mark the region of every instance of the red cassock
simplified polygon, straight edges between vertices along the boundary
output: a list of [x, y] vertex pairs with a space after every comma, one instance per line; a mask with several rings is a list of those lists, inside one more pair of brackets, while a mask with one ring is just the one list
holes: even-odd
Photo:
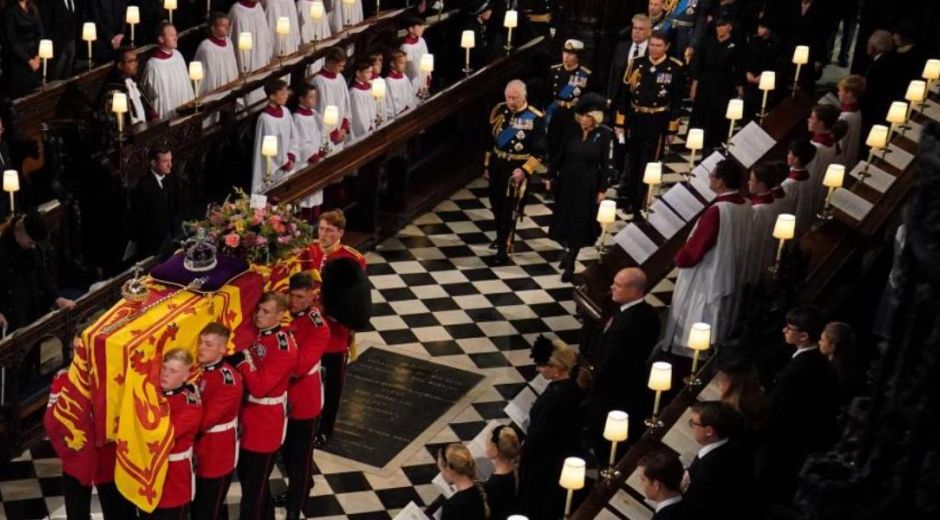
[[169, 456], [168, 468], [161, 499], [157, 507], [163, 509], [180, 507], [192, 501], [194, 491], [193, 446], [196, 435], [199, 430], [202, 414], [202, 405], [196, 391], [187, 385], [177, 389], [163, 392], [168, 405], [169, 415], [173, 428], [174, 444]]
[[248, 401], [242, 406], [241, 415], [242, 431], [241, 448], [258, 453], [271, 453], [279, 450], [283, 442], [286, 425], [286, 407], [289, 382], [297, 364], [298, 352], [295, 340], [290, 331], [277, 326], [261, 332], [253, 345], [248, 348], [246, 360], [239, 363], [236, 368], [241, 374], [248, 393]]
[[[366, 264], [365, 257], [354, 248], [338, 243], [325, 252], [321, 247], [319, 241], [315, 241], [308, 248], [302, 260], [302, 266], [304, 270], [312, 270], [317, 272], [317, 278], [320, 278], [320, 274], [327, 262], [339, 258], [351, 258], [358, 262], [365, 272]], [[327, 346], [326, 352], [333, 353], [345, 353], [349, 347], [351, 334], [348, 328], [327, 316], [330, 332], [330, 340]]]
[[95, 441], [93, 429], [93, 423], [90, 409], [77, 410], [73, 409], [78, 403], [70, 404], [70, 411], [78, 415], [73, 417], [76, 421], [75, 426], [86, 435], [85, 444], [81, 449], [75, 450], [67, 446], [66, 439], [72, 435], [69, 431], [53, 414], [55, 406], [64, 387], [72, 385], [68, 378], [68, 369], [62, 369], [53, 378], [50, 390], [50, 394], [44, 417], [44, 427], [54, 449], [61, 460], [63, 473], [67, 474], [73, 477], [83, 485], [89, 486], [93, 484], [96, 472], [98, 457], [98, 451], [94, 445]]
[[323, 392], [320, 368], [320, 360], [330, 340], [330, 329], [318, 310], [312, 309], [292, 316], [292, 321], [289, 327], [295, 338], [298, 348], [298, 362], [288, 390], [288, 414], [291, 419], [313, 419], [321, 414], [323, 402]]
[[194, 449], [196, 458], [196, 475], [201, 478], [219, 478], [234, 471], [238, 447], [237, 438], [238, 416], [243, 394], [243, 383], [241, 375], [223, 360], [215, 364], [203, 367], [202, 374], [199, 383], [200, 394], [203, 405], [202, 419]]

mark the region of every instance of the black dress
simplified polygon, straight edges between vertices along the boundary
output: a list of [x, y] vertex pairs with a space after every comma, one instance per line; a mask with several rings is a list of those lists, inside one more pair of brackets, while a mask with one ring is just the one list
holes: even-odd
[[41, 66], [37, 71], [33, 71], [28, 62], [38, 55], [39, 42], [43, 35], [41, 20], [38, 10], [32, 4], [25, 12], [15, 0], [5, 10], [3, 18], [3, 44], [4, 48], [3, 69], [4, 86], [7, 93], [11, 98], [20, 97], [38, 88], [41, 82]]
[[[744, 112], [744, 120], [740, 123], [745, 123], [755, 118], [760, 110], [763, 92], [759, 90], [757, 83], [750, 83], [746, 81], [746, 72], [759, 77], [763, 71], [777, 71], [781, 69], [781, 63], [783, 54], [781, 46], [775, 37], [761, 38], [754, 36], [745, 47], [742, 67], [744, 76], [744, 99], [745, 103]], [[772, 106], [773, 96], [774, 92], [770, 92], [768, 98], [768, 106]]]
[[445, 501], [442, 507], [442, 511], [441, 520], [489, 520], [484, 494], [482, 490], [482, 486], [478, 484], [465, 490], [459, 491], [449, 499]]
[[714, 35], [706, 39], [699, 54], [693, 60], [691, 73], [692, 79], [698, 81], [697, 92], [690, 120], [690, 126], [704, 129], [705, 148], [709, 149], [717, 146], [727, 138], [729, 121], [724, 117], [729, 100], [737, 96], [737, 87], [743, 85], [743, 72], [741, 67], [739, 47], [731, 37], [721, 43]]
[[511, 514], [519, 514], [521, 510], [518, 499], [518, 490], [519, 486], [517, 472], [512, 472], [507, 474], [493, 474], [485, 484], [486, 498], [490, 506], [491, 516], [491, 520], [506, 520]]
[[530, 422], [522, 449], [520, 464], [521, 496], [523, 506], [528, 517], [534, 519], [560, 518], [564, 508], [565, 492], [557, 483], [566, 457], [580, 455], [579, 440], [582, 423], [581, 407], [584, 395], [573, 374], [569, 379], [551, 382], [530, 409]]
[[555, 192], [555, 202], [550, 230], [550, 237], [557, 242], [567, 245], [576, 255], [578, 249], [593, 242], [598, 235], [598, 226], [596, 222], [597, 202], [597, 194], [605, 190], [610, 157], [612, 150], [612, 132], [608, 127], [598, 126], [585, 137], [581, 129], [565, 134], [559, 150], [552, 150], [550, 170]]

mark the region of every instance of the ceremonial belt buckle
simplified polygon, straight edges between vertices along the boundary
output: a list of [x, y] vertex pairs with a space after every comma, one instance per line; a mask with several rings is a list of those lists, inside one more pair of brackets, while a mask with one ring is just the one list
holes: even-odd
[[238, 423], [238, 419], [236, 415], [236, 417], [230, 421], [226, 423], [216, 425], [206, 430], [206, 433], [218, 433], [227, 431], [232, 430], [236, 428]]
[[557, 99], [555, 99], [555, 103], [559, 106], [565, 108], [570, 108], [574, 106], [575, 105], [575, 101], [568, 101]]
[[676, 19], [667, 19], [672, 25], [676, 27], [689, 28], [694, 26], [694, 23], [687, 21]]
[[188, 460], [192, 459], [193, 452], [193, 448], [191, 447], [183, 452], [169, 454], [168, 459], [169, 462], [176, 462], [181, 461]]
[[529, 159], [530, 154], [513, 154], [505, 152], [494, 147], [493, 152], [497, 157], [504, 160], [515, 161], [524, 161]]
[[317, 362], [308, 372], [306, 375], [309, 376], [313, 375], [320, 372], [321, 368], [321, 362]]
[[281, 405], [286, 403], [287, 397], [287, 392], [285, 392], [277, 397], [273, 397], [257, 398], [253, 396], [249, 395], [248, 400], [251, 403], [268, 406]]
[[634, 112], [648, 114], [655, 114], [665, 112], [670, 109], [667, 107], [646, 107], [631, 103], [631, 106]]
[[550, 23], [552, 18], [551, 13], [537, 14], [530, 14], [526, 13], [525, 15], [527, 19], [531, 22], [536, 23]]

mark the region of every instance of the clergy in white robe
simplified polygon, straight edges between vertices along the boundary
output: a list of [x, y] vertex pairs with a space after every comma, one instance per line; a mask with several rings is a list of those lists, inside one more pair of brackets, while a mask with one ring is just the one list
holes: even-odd
[[689, 329], [694, 322], [710, 323], [713, 332], [712, 341], [719, 342], [727, 338], [734, 325], [738, 295], [744, 277], [745, 248], [753, 219], [751, 207], [739, 192], [743, 179], [743, 173], [738, 165], [727, 159], [718, 164], [710, 175], [710, 188], [718, 194], [696, 223], [687, 241], [676, 254], [675, 263], [679, 269], [663, 343], [664, 348], [680, 355], [692, 357], [692, 351], [687, 347]]
[[[231, 25], [231, 33], [235, 36], [233, 41], [238, 41], [238, 35], [243, 32], [248, 32], [252, 34], [252, 47], [250, 51], [241, 51], [236, 48], [236, 58], [240, 72], [250, 72], [266, 66], [270, 63], [274, 55], [274, 28], [268, 25], [265, 13], [260, 3], [253, 0], [239, 0], [230, 7], [229, 18]], [[263, 89], [258, 89], [246, 96], [246, 101], [251, 105], [264, 99]]]
[[[294, 170], [299, 170], [308, 164], [316, 164], [322, 157], [321, 151], [322, 139], [322, 118], [315, 108], [317, 103], [317, 89], [313, 86], [305, 82], [296, 88], [295, 94], [299, 103], [293, 114], [293, 135], [298, 153], [298, 167]], [[303, 208], [311, 208], [321, 205], [323, 201], [323, 190], [301, 200], [298, 205]]]
[[[284, 105], [287, 101], [288, 93], [287, 83], [279, 79], [272, 79], [265, 84], [264, 90], [268, 97], [268, 104], [259, 116], [256, 125], [251, 189], [251, 193], [262, 193], [267, 186], [281, 180], [293, 171], [298, 155], [296, 144], [293, 134], [293, 119], [290, 112]], [[266, 175], [268, 168], [268, 159], [261, 153], [264, 136], [275, 136], [277, 143], [277, 153], [270, 159], [270, 176]]]
[[154, 51], [144, 70], [141, 83], [141, 87], [152, 103], [158, 118], [162, 119], [173, 114], [176, 108], [194, 99], [193, 87], [190, 81], [187, 65], [181, 54], [176, 50], [177, 44], [177, 33], [175, 27], [165, 22], [158, 25], [157, 36], [158, 49]]
[[296, 6], [300, 22], [300, 35], [302, 43], [308, 43], [321, 41], [331, 36], [331, 31], [328, 17], [325, 15], [318, 20], [314, 20], [311, 16], [311, 12], [312, 0], [298, 0]]
[[780, 207], [772, 191], [772, 186], [776, 184], [777, 171], [773, 164], [763, 163], [755, 166], [750, 173], [748, 188], [753, 219], [746, 249], [745, 272], [744, 279], [745, 283], [758, 283], [773, 264], [776, 255], [777, 241], [773, 236], [773, 230]]
[[351, 125], [351, 106], [349, 92], [345, 79], [342, 74], [347, 61], [345, 50], [341, 47], [332, 47], [326, 53], [324, 66], [313, 79], [313, 83], [318, 92], [317, 112], [323, 115], [326, 107], [332, 105], [338, 107], [338, 122], [334, 128], [325, 128], [329, 135], [332, 150], [339, 150], [347, 139]]
[[425, 20], [419, 17], [412, 17], [406, 22], [408, 33], [402, 43], [400, 49], [407, 55], [407, 62], [405, 73], [413, 82], [418, 82], [420, 73], [419, 67], [422, 56], [429, 53], [428, 46], [422, 36], [426, 26]]
[[300, 16], [299, 18], [296, 4], [291, 0], [266, 0], [265, 5], [265, 11], [268, 25], [273, 31], [276, 29], [278, 17], [287, 17], [289, 24], [288, 29], [288, 34], [284, 35], [274, 34], [274, 56], [287, 56], [297, 51], [301, 42], [300, 29]]
[[204, 71], [204, 78], [199, 86], [199, 90], [196, 94], [201, 95], [236, 80], [238, 76], [238, 68], [235, 49], [229, 35], [230, 24], [227, 16], [221, 13], [214, 13], [210, 18], [209, 25], [210, 35], [198, 45], [193, 59], [202, 63]]
[[794, 214], [796, 218], [795, 229], [795, 237], [798, 238], [810, 227], [816, 212], [814, 205], [815, 187], [812, 183], [808, 169], [805, 165], [812, 164], [815, 159], [817, 148], [805, 140], [797, 140], [790, 143], [787, 158], [789, 169], [788, 177], [781, 182], [781, 187], [785, 193], [785, 205], [782, 212]]
[[354, 0], [350, 5], [341, 0], [332, 0], [333, 11], [329, 14], [331, 29], [334, 34], [340, 32], [346, 27], [358, 24], [364, 20], [361, 0]]
[[387, 117], [390, 119], [411, 109], [417, 107], [417, 99], [414, 85], [410, 79], [404, 74], [404, 69], [407, 62], [407, 58], [404, 52], [400, 50], [396, 50], [391, 53], [390, 66], [389, 73], [386, 79], [388, 103], [387, 104]]
[[364, 61], [357, 63], [356, 68], [355, 80], [349, 90], [351, 109], [351, 132], [353, 139], [361, 138], [375, 130], [379, 104], [382, 103], [384, 108], [384, 99], [377, 101], [373, 96], [371, 90], [371, 76], [372, 68], [370, 62]]
[[846, 132], [840, 143], [843, 153], [846, 170], [851, 171], [860, 159], [859, 155], [862, 140], [861, 131], [862, 120], [859, 108], [859, 103], [865, 88], [865, 80], [862, 76], [850, 75], [841, 79], [838, 84], [838, 95], [840, 102], [840, 111], [839, 119], [846, 123]]

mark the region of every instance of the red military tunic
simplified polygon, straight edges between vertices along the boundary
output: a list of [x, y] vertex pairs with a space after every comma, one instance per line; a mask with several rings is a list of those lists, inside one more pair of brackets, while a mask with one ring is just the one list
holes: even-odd
[[203, 404], [203, 413], [198, 437], [195, 443], [196, 475], [201, 478], [219, 478], [234, 471], [238, 446], [237, 437], [238, 415], [243, 395], [243, 384], [241, 375], [223, 360], [217, 363], [204, 367], [199, 383], [200, 394]]
[[296, 377], [292, 379], [288, 390], [289, 418], [301, 420], [317, 418], [321, 413], [323, 404], [323, 392], [320, 368], [320, 361], [330, 339], [330, 330], [317, 309], [312, 309], [292, 315], [290, 329], [294, 335], [298, 348], [298, 362], [294, 372]]
[[297, 364], [298, 352], [295, 340], [290, 331], [277, 326], [260, 332], [254, 344], [248, 348], [247, 359], [239, 363], [236, 368], [241, 374], [248, 393], [248, 400], [242, 408], [241, 415], [242, 429], [241, 448], [258, 453], [271, 453], [279, 450], [283, 442], [286, 425], [286, 415], [287, 391], [291, 375], [293, 375]]
[[[365, 272], [366, 264], [365, 257], [355, 249], [339, 243], [325, 251], [321, 247], [319, 241], [315, 241], [308, 248], [302, 262], [303, 269], [314, 271], [317, 279], [322, 279], [321, 273], [327, 262], [339, 258], [351, 258], [357, 261]], [[332, 318], [327, 316], [330, 333], [330, 340], [325, 351], [329, 353], [345, 353], [349, 347], [351, 340], [351, 333], [349, 329]]]
[[169, 456], [168, 468], [161, 499], [157, 507], [166, 509], [184, 506], [192, 501], [194, 491], [193, 454], [193, 444], [200, 425], [202, 414], [202, 405], [196, 392], [192, 387], [185, 385], [178, 389], [163, 391], [167, 404], [164, 413], [168, 413], [173, 427], [174, 444]]
[[73, 425], [86, 434], [85, 445], [77, 451], [68, 447], [65, 438], [72, 436], [66, 427], [52, 414], [64, 386], [71, 385], [68, 379], [68, 369], [62, 369], [53, 378], [50, 390], [50, 394], [44, 417], [44, 427], [57, 456], [61, 459], [63, 473], [71, 476], [85, 486], [89, 486], [93, 484], [96, 472], [98, 459], [98, 452], [94, 445], [93, 423], [90, 409], [80, 410], [73, 410], [75, 405], [70, 405], [70, 411], [78, 412], [77, 422]]

